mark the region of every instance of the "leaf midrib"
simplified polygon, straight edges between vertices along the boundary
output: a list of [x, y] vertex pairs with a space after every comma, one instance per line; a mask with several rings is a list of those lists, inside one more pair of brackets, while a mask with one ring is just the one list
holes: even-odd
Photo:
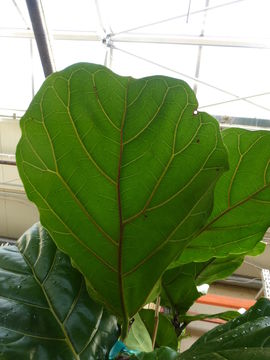
[[118, 279], [122, 312], [124, 316], [124, 323], [122, 329], [122, 333], [121, 335], [123, 339], [127, 336], [128, 325], [129, 319], [126, 307], [124, 292], [123, 275], [123, 259], [122, 255], [123, 247], [123, 239], [124, 227], [122, 211], [121, 194], [120, 182], [121, 176], [121, 171], [123, 150], [124, 146], [123, 137], [124, 126], [126, 118], [127, 108], [127, 97], [129, 85], [131, 78], [129, 78], [125, 91], [125, 98], [124, 109], [121, 123], [120, 140], [119, 158], [117, 174], [117, 195], [119, 218], [119, 228], [118, 263]]

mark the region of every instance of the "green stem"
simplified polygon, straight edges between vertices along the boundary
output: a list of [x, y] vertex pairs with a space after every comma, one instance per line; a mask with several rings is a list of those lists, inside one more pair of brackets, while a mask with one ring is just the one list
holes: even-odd
[[124, 321], [122, 325], [121, 332], [121, 341], [125, 342], [124, 341], [126, 338], [128, 334], [129, 327], [129, 323], [128, 319], [124, 319]]
[[152, 337], [152, 345], [154, 351], [156, 339], [158, 329], [159, 321], [159, 316], [160, 300], [160, 296], [159, 296], [156, 301], [155, 310], [155, 316], [154, 327]]

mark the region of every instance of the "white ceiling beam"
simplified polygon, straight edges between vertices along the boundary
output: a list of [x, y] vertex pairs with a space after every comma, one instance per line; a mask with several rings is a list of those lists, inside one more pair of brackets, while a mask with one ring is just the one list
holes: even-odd
[[169, 34], [170, 35], [158, 34], [149, 34], [145, 33], [139, 34], [123, 33], [118, 35], [111, 35], [111, 39], [113, 42], [144, 43], [172, 44], [187, 45], [214, 46], [223, 47], [251, 48], [270, 49], [270, 39], [261, 40], [263, 39], [255, 39], [235, 38], [216, 37], [202, 36], [189, 36]]
[[[101, 41], [102, 39], [100, 35], [99, 36], [96, 32], [64, 31], [53, 31], [52, 30], [51, 35], [55, 40], [70, 40]], [[33, 38], [34, 40], [34, 34], [32, 30], [22, 29], [6, 29], [0, 28], [0, 37], [17, 38], [28, 38], [26, 39]]]
[[[189, 36], [170, 34], [166, 35], [162, 34], [147, 34], [149, 33], [136, 34], [122, 33], [124, 34], [115, 35], [111, 34], [109, 39], [113, 42], [145, 43], [169, 44], [190, 45], [215, 46], [250, 48], [270, 49], [270, 39], [257, 39], [233, 38], [201, 36]], [[70, 31], [52, 31], [52, 37], [56, 40], [69, 40], [92, 41], [103, 41], [101, 35], [96, 32]], [[19, 38], [34, 38], [34, 34], [33, 31], [24, 29], [0, 29], [0, 37]]]

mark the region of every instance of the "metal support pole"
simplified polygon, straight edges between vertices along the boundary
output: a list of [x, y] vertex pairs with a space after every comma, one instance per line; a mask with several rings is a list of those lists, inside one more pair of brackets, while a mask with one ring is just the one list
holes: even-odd
[[40, 0], [26, 0], [26, 2], [32, 25], [37, 45], [45, 77], [49, 76], [54, 70], [54, 63], [53, 59], [51, 46], [49, 38], [46, 24], [41, 3]]
[[[198, 49], [197, 61], [195, 73], [195, 78], [199, 78], [200, 72], [201, 63], [202, 51], [202, 45], [200, 45]], [[207, 10], [209, 6], [209, 1], [211, 0], [206, 0], [205, 7], [205, 11], [202, 26], [200, 37], [204, 37], [206, 21], [207, 14]], [[198, 83], [195, 83], [193, 89], [195, 94], [197, 95], [197, 93]]]
[[0, 165], [9, 165], [16, 166], [16, 162], [15, 155], [10, 154], [6, 154], [0, 153]]
[[0, 165], [7, 165], [16, 166], [16, 162], [15, 161], [1, 160], [0, 161]]

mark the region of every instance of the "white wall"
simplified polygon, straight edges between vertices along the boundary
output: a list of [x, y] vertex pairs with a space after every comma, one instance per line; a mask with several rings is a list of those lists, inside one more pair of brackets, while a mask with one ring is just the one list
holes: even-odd
[[[38, 212], [33, 204], [28, 201], [24, 192], [23, 186], [19, 178], [19, 175], [16, 166], [4, 165], [0, 165], [0, 237], [17, 238], [36, 221], [38, 221]], [[12, 119], [0, 119], [0, 153], [5, 154], [10, 154], [14, 155], [17, 143], [20, 137], [19, 121]]]

